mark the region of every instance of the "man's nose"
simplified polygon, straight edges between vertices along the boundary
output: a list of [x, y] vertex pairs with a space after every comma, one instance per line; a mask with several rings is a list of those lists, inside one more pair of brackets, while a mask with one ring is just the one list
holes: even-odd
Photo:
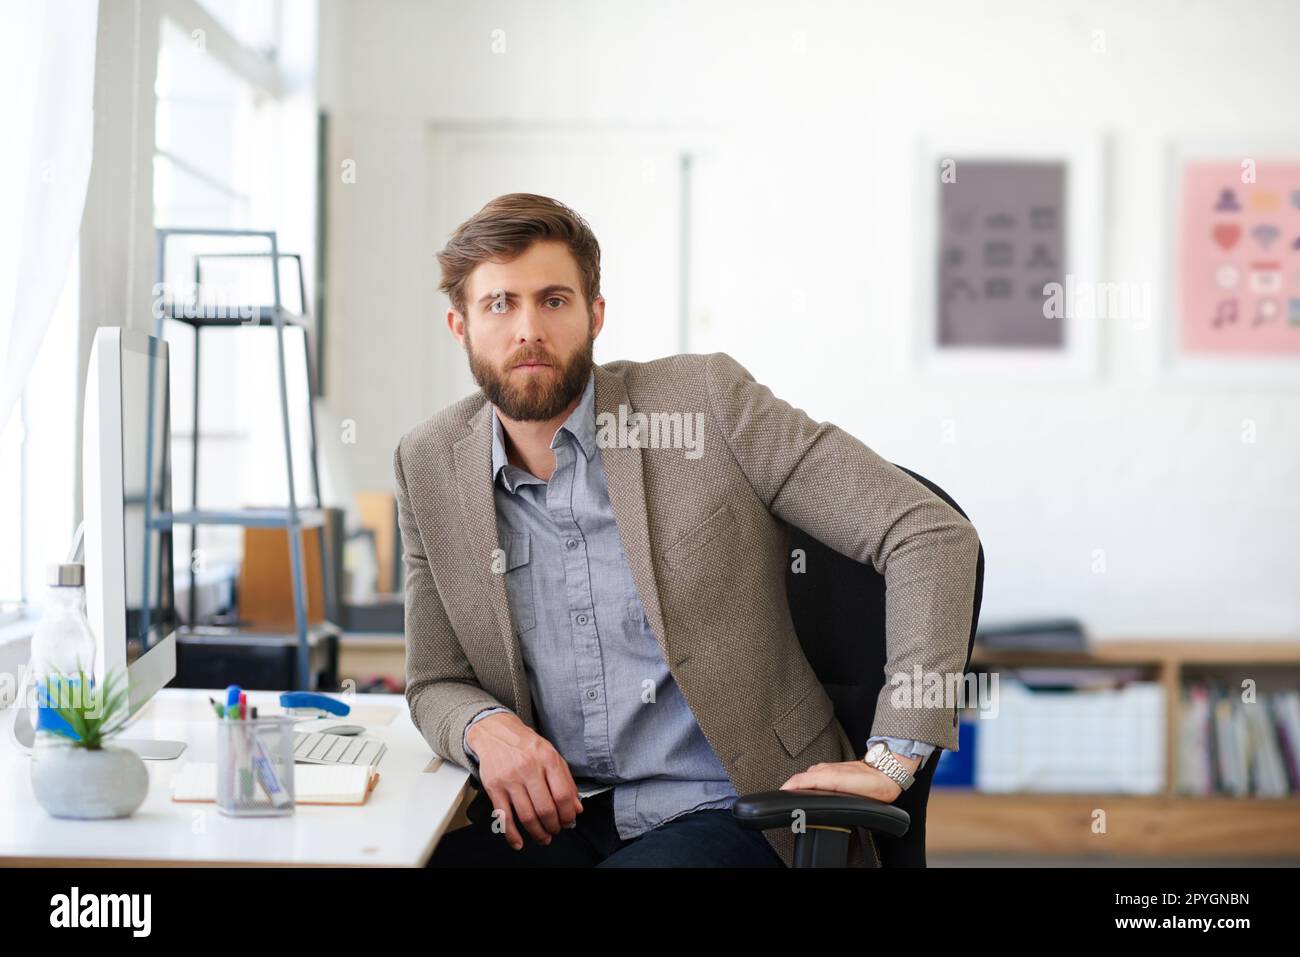
[[519, 341], [541, 341], [544, 333], [543, 323], [539, 310], [534, 306], [525, 305], [520, 308], [519, 320], [516, 330], [516, 335]]

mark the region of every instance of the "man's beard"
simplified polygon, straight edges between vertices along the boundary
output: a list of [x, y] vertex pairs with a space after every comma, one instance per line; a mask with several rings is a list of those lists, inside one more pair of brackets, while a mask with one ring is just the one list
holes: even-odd
[[[506, 417], [516, 421], [547, 421], [556, 417], [568, 407], [569, 403], [585, 389], [593, 367], [593, 350], [594, 338], [589, 335], [586, 345], [579, 348], [562, 366], [559, 358], [539, 348], [523, 347], [510, 355], [504, 365], [504, 373], [473, 352], [467, 331], [466, 345], [473, 377], [488, 398]], [[527, 361], [547, 362], [559, 375], [547, 371], [515, 374], [511, 371], [517, 365]]]

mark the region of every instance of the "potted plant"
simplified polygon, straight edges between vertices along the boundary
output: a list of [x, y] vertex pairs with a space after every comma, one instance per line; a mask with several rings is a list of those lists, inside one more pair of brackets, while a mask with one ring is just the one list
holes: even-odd
[[109, 746], [108, 741], [124, 727], [130, 718], [128, 690], [120, 672], [108, 675], [100, 688], [94, 685], [93, 674], [81, 671], [73, 675], [50, 676], [50, 688], [43, 691], [38, 740], [31, 759], [31, 781], [36, 800], [49, 814], [57, 818], [100, 819], [127, 817], [138, 809], [147, 795], [150, 777], [142, 759], [134, 750]]

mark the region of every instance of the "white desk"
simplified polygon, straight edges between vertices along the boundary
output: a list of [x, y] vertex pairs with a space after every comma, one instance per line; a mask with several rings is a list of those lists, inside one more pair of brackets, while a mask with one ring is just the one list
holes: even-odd
[[[0, 713], [0, 865], [157, 865], [424, 866], [459, 804], [469, 779], [468, 772], [435, 756], [413, 724], [403, 695], [354, 695], [348, 699], [354, 713], [341, 720], [367, 725], [367, 735], [384, 739], [388, 749], [377, 766], [380, 778], [365, 806], [300, 805], [286, 818], [233, 818], [222, 815], [215, 804], [174, 803], [170, 796], [170, 777], [187, 761], [215, 762], [216, 720], [207, 699], [225, 692], [165, 689], [156, 696], [123, 736], [187, 741], [187, 750], [175, 761], [145, 761], [151, 779], [148, 798], [132, 817], [117, 820], [77, 821], [52, 818], [35, 801], [29, 781], [30, 758], [10, 740], [11, 708]], [[249, 701], [265, 713], [278, 713], [278, 692], [250, 692]]]

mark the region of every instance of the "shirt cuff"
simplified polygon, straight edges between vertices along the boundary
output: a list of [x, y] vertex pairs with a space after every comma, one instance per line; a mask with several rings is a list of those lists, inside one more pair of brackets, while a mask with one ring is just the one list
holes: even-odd
[[917, 767], [918, 771], [925, 766], [927, 760], [937, 747], [932, 744], [918, 741], [887, 736], [871, 736], [866, 743], [869, 749], [874, 743], [883, 741], [893, 753], [910, 758], [920, 757], [921, 760]]
[[478, 721], [492, 714], [505, 712], [509, 712], [509, 709], [504, 707], [493, 707], [479, 712], [466, 726], [464, 731], [462, 744], [466, 755], [470, 758], [477, 764], [480, 760], [468, 744], [468, 731], [471, 726]]

